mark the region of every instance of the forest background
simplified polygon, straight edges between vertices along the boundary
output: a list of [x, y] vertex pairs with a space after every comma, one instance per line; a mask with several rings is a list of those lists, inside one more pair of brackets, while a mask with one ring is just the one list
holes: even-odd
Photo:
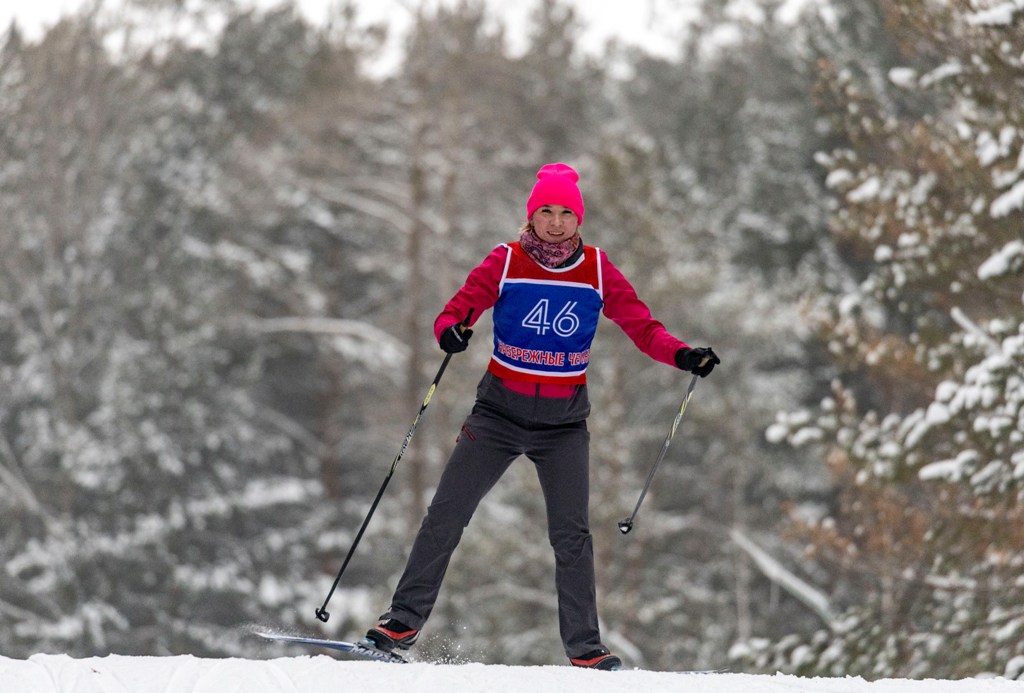
[[[822, 0], [783, 20], [777, 0], [703, 2], [672, 59], [611, 41], [597, 54], [579, 50], [580, 19], [558, 0], [538, 0], [516, 51], [499, 17], [472, 1], [417, 8], [394, 71], [374, 74], [387, 29], [360, 24], [355, 5], [340, 4], [324, 25], [312, 25], [288, 5], [255, 12], [229, 2], [130, 1], [114, 13], [95, 3], [28, 41], [13, 24], [0, 41], [0, 542], [0, 650], [9, 657], [44, 652], [266, 657], [271, 653], [246, 632], [254, 624], [353, 637], [385, 609], [411, 539], [488, 358], [486, 318], [470, 350], [454, 359], [334, 600], [326, 627], [314, 617], [442, 358], [430, 333], [433, 318], [467, 273], [495, 244], [514, 238], [537, 166], [562, 159], [581, 170], [587, 204], [586, 239], [606, 250], [669, 329], [692, 344], [714, 346], [724, 364], [701, 382], [632, 534], [618, 533], [679, 405], [688, 377], [647, 360], [613, 325], [602, 325], [591, 368], [592, 516], [605, 642], [633, 665], [837, 675], [935, 677], [1024, 673], [1024, 525], [1020, 500], [1024, 481], [1024, 3], [956, 0]], [[485, 502], [467, 532], [420, 648], [427, 658], [542, 664], [562, 662], [542, 501], [530, 464], [517, 464]]]

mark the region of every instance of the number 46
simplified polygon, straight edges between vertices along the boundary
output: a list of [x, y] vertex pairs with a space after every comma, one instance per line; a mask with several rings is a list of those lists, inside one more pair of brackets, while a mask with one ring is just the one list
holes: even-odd
[[522, 326], [536, 331], [541, 335], [546, 335], [548, 330], [552, 329], [558, 336], [567, 337], [575, 333], [580, 325], [580, 319], [572, 312], [578, 303], [574, 301], [567, 302], [556, 315], [553, 320], [549, 320], [549, 299], [541, 299], [530, 311], [522, 321]]

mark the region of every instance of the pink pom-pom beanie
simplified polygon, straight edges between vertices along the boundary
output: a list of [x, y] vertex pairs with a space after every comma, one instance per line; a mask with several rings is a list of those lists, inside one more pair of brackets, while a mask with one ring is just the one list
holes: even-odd
[[551, 204], [560, 205], [571, 210], [577, 215], [579, 222], [582, 226], [585, 210], [582, 196], [577, 184], [580, 176], [574, 169], [563, 163], [555, 163], [542, 166], [537, 173], [537, 181], [527, 202], [527, 219], [531, 219], [533, 214], [539, 207]]

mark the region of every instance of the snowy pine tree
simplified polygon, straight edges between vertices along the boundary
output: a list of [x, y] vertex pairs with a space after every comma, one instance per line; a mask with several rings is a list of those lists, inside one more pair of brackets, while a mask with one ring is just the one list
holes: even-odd
[[[1021, 517], [1024, 426], [1024, 243], [1021, 239], [1021, 213], [1024, 206], [1024, 125], [1021, 105], [1024, 10], [1013, 3], [878, 2], [877, 6], [908, 60], [888, 71], [889, 82], [908, 93], [887, 103], [852, 71], [838, 65], [821, 80], [844, 145], [821, 157], [836, 198], [832, 230], [859, 270], [856, 283], [821, 300], [815, 318], [839, 371], [833, 394], [816, 411], [782, 416], [769, 433], [776, 440], [822, 440], [837, 488], [837, 503], [827, 519], [804, 526], [808, 552], [838, 578], [833, 587], [847, 609], [833, 630], [804, 643], [799, 638], [763, 654], [766, 667], [783, 663], [805, 673], [955, 677], [987, 672], [1017, 676], [1021, 627]], [[892, 104], [921, 101], [923, 95], [932, 105], [916, 113]]]

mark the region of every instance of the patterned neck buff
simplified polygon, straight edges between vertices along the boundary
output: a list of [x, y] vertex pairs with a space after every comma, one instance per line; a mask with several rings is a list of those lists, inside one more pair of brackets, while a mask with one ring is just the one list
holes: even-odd
[[540, 239], [530, 228], [522, 232], [520, 238], [521, 248], [532, 258], [542, 265], [549, 268], [556, 268], [570, 258], [577, 249], [582, 240], [578, 232], [570, 239], [556, 243], [548, 243]]

